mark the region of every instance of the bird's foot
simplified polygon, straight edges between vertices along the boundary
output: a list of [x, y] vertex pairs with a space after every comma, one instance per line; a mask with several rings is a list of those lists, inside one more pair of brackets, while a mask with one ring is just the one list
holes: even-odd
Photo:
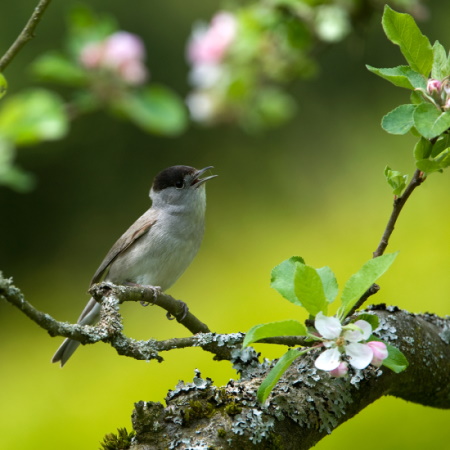
[[148, 289], [152, 291], [153, 301], [140, 301], [140, 304], [145, 307], [152, 305], [153, 307], [155, 301], [162, 292], [161, 288], [158, 286], [144, 286]]
[[189, 311], [189, 309], [186, 303], [182, 301], [178, 300], [179, 309], [175, 315], [173, 315], [169, 312], [167, 312], [166, 316], [168, 320], [172, 320], [176, 318], [178, 322], [179, 322], [183, 321], [186, 317]]

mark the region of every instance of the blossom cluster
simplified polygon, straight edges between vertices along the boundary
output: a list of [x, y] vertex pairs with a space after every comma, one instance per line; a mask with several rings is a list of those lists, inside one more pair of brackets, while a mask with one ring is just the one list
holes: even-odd
[[187, 58], [191, 66], [189, 78], [194, 89], [187, 98], [187, 104], [193, 119], [202, 122], [207, 122], [214, 118], [219, 113], [221, 100], [220, 91], [217, 86], [226, 76], [227, 70], [224, 61], [230, 47], [235, 40], [238, 26], [235, 16], [231, 12], [220, 11], [213, 17], [209, 25], [201, 24], [195, 28], [187, 44]]
[[326, 348], [315, 361], [315, 365], [318, 369], [329, 371], [332, 376], [339, 377], [345, 376], [348, 371], [348, 364], [357, 369], [364, 369], [370, 364], [379, 367], [388, 356], [387, 346], [382, 342], [376, 341], [367, 341], [370, 337], [372, 333], [372, 327], [369, 322], [363, 320], [359, 320], [354, 323], [343, 326], [337, 317], [326, 317], [321, 311], [316, 315], [315, 322], [315, 327], [320, 335], [318, 339], [322, 341], [320, 345]]
[[92, 70], [104, 70], [113, 74], [126, 83], [132, 85], [139, 85], [144, 83], [148, 77], [148, 72], [143, 62], [146, 56], [144, 46], [141, 39], [134, 34], [123, 31], [118, 31], [100, 41], [87, 43], [81, 50], [79, 57], [80, 63], [86, 68]]

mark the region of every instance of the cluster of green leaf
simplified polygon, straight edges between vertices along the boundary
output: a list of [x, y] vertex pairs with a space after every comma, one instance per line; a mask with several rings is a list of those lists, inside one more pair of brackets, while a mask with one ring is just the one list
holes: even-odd
[[[362, 2], [358, 0], [343, 1], [339, 0], [266, 0], [251, 2], [231, 10], [238, 24], [237, 37], [228, 51], [226, 59], [220, 68], [224, 74], [219, 81], [201, 92], [215, 106], [207, 119], [199, 119], [210, 125], [221, 122], [237, 124], [244, 129], [251, 132], [259, 131], [283, 124], [294, 115], [297, 109], [298, 100], [288, 92], [287, 86], [295, 80], [311, 78], [318, 70], [317, 56], [322, 48], [335, 44], [343, 40], [374, 13], [378, 13], [383, 2]], [[415, 0], [392, 0], [402, 8], [407, 8], [416, 4]]]
[[[432, 46], [428, 38], [422, 34], [414, 20], [410, 15], [396, 12], [386, 5], [384, 12], [382, 22], [385, 33], [389, 40], [399, 47], [408, 64], [390, 68], [375, 68], [371, 66], [366, 66], [370, 71], [397, 86], [411, 90], [410, 103], [399, 106], [382, 118], [382, 128], [392, 134], [402, 135], [411, 132], [419, 138], [414, 150], [414, 155], [416, 167], [426, 174], [441, 171], [450, 165], [449, 149], [450, 145], [449, 137], [450, 119], [450, 57], [446, 52], [443, 46], [437, 41]], [[388, 181], [394, 191], [394, 195], [400, 195], [406, 185], [407, 176], [394, 171], [387, 167], [385, 173]]]
[[[102, 71], [89, 70], [81, 64], [79, 58], [82, 47], [100, 41], [118, 30], [118, 26], [115, 20], [109, 16], [96, 15], [86, 7], [78, 6], [70, 13], [68, 33], [65, 45], [65, 51], [50, 51], [38, 57], [32, 65], [32, 72], [39, 81], [64, 86], [65, 97], [45, 88], [33, 88], [5, 98], [0, 105], [0, 183], [20, 191], [26, 191], [33, 187], [33, 176], [23, 171], [14, 162], [17, 148], [50, 140], [62, 139], [68, 134], [71, 119], [98, 109], [103, 109], [123, 119], [128, 120], [148, 133], [164, 135], [177, 135], [184, 131], [187, 124], [187, 114], [183, 102], [178, 95], [165, 86], [150, 83], [143, 86], [130, 86], [118, 78]], [[6, 92], [7, 86], [6, 79], [0, 73], [0, 99]]]
[[[324, 267], [317, 269], [307, 265], [301, 257], [292, 257], [273, 268], [270, 285], [275, 289], [286, 299], [294, 304], [306, 309], [312, 319], [320, 312], [327, 315], [329, 305], [336, 299], [339, 290], [335, 275], [329, 267]], [[335, 314], [342, 323], [352, 311], [359, 300], [375, 281], [385, 273], [391, 265], [398, 253], [391, 253], [370, 260], [363, 265], [360, 270], [351, 276], [344, 286], [340, 299], [340, 305]], [[244, 347], [263, 339], [284, 336], [303, 336], [314, 339], [314, 329], [310, 329], [304, 324], [293, 319], [257, 325], [249, 330], [243, 343]], [[280, 377], [296, 358], [310, 351], [312, 347], [307, 347], [303, 350], [295, 349], [290, 349], [280, 359], [263, 382], [258, 391], [258, 397], [261, 402], [265, 400]], [[389, 357], [382, 363], [396, 372], [400, 372], [406, 368], [407, 364], [406, 359], [398, 350], [388, 345]], [[357, 316], [371, 323], [373, 329], [378, 328], [378, 317], [369, 315]]]
[[99, 42], [118, 31], [119, 27], [114, 18], [107, 15], [96, 15], [88, 8], [84, 6], [78, 6], [71, 11], [69, 19], [68, 36], [66, 41], [65, 52], [52, 51], [37, 58], [32, 67], [33, 73], [39, 80], [58, 84], [74, 88], [70, 101], [71, 108], [78, 114], [91, 111], [100, 108], [105, 108], [110, 112], [130, 121], [147, 132], [156, 134], [169, 135], [177, 135], [184, 131], [187, 123], [187, 118], [184, 105], [180, 98], [167, 87], [151, 83], [142, 87], [129, 86], [119, 78], [100, 70], [90, 70], [80, 65], [79, 59], [83, 48], [92, 43]]

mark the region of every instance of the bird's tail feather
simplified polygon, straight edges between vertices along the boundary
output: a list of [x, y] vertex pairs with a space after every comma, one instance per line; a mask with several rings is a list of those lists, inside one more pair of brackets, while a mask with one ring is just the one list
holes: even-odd
[[[51, 361], [53, 363], [60, 362], [60, 366], [63, 367], [64, 365], [79, 346], [80, 342], [67, 338], [63, 342], [54, 355]], [[101, 306], [92, 298], [91, 298], [84, 309], [79, 318], [77, 323], [84, 325], [89, 325], [93, 324], [97, 322], [99, 318]]]

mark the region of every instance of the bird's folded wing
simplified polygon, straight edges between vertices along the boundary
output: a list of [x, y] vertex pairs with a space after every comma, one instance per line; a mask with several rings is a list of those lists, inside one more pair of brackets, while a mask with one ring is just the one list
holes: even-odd
[[94, 275], [91, 281], [91, 286], [100, 281], [110, 265], [115, 259], [120, 254], [130, 247], [133, 243], [148, 231], [154, 224], [157, 220], [153, 211], [149, 210], [141, 216], [118, 240], [109, 251]]

